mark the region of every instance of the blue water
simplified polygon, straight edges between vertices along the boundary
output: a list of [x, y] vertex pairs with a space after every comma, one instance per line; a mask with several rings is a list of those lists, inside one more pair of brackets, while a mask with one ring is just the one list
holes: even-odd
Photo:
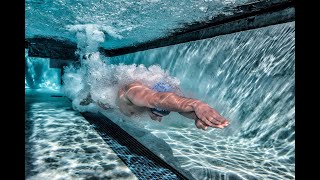
[[106, 61], [112, 64], [117, 64], [121, 63], [130, 64], [134, 63], [149, 66], [154, 64], [158, 64], [180, 80], [182, 88], [193, 97], [204, 100], [210, 104], [239, 127], [235, 129], [229, 130], [226, 134], [238, 135], [244, 138], [249, 138], [268, 146], [270, 142], [281, 144], [290, 136], [294, 135], [294, 89], [295, 85], [294, 78], [295, 74], [294, 53], [295, 29], [294, 22], [280, 25], [227, 35], [205, 40], [145, 51], [106, 59]]
[[76, 42], [75, 33], [69, 31], [70, 26], [92, 24], [105, 33], [105, 42], [101, 45], [106, 48], [114, 48], [126, 46], [156, 38], [162, 37], [174, 30], [175, 28], [179, 28], [186, 24], [199, 20], [209, 19], [214, 16], [224, 11], [224, 8], [238, 5], [253, 0], [184, 0], [180, 1], [164, 0], [116, 0], [112, 1], [108, 0], [93, 0], [89, 1], [77, 0], [26, 0], [26, 13], [26, 37], [41, 36], [50, 36], [66, 38]]
[[57, 68], [50, 68], [50, 59], [46, 58], [38, 58], [28, 57], [28, 52], [26, 49], [25, 56], [25, 86], [26, 88], [37, 89], [46, 88], [44, 89], [60, 90], [61, 86], [61, 70]]
[[189, 122], [186, 128], [181, 128], [181, 124], [176, 125], [168, 121], [177, 121], [176, 118], [185, 121], [182, 117], [176, 117], [168, 118], [165, 130], [152, 127], [145, 127], [169, 143], [179, 158], [183, 167], [191, 172], [199, 179], [209, 179], [228, 172], [233, 172], [244, 178], [254, 177], [258, 179], [294, 179], [295, 169], [295, 90], [295, 69], [294, 56], [295, 26], [293, 22], [259, 29], [222, 36], [210, 39], [140, 52], [106, 59], [107, 63], [116, 64], [121, 63], [130, 64], [134, 63], [138, 64], [142, 63], [146, 65], [158, 64], [180, 80], [182, 89], [192, 97], [205, 101], [216, 109], [224, 116], [231, 121], [231, 126], [223, 130], [212, 129], [205, 133], [194, 129]]
[[[111, 58], [102, 57], [107, 65], [132, 64], [142, 64], [148, 67], [156, 64], [181, 81], [180, 85], [186, 95], [206, 102], [231, 121], [231, 125], [225, 129], [212, 129], [205, 131], [197, 129], [192, 122], [176, 114], [172, 114], [164, 119], [162, 123], [155, 123], [151, 120], [140, 118], [135, 121], [129, 120], [115, 112], [103, 112], [155, 153], [172, 165], [190, 172], [195, 179], [295, 179], [295, 23], [291, 22], [248, 31], [230, 34], [209, 39], [149, 50]], [[92, 23], [92, 29], [104, 33], [103, 40], [99, 45], [108, 48], [116, 48], [164, 36], [173, 29], [179, 27], [184, 23], [191, 22], [221, 12], [223, 8], [232, 5], [241, 4], [247, 1], [172, 1], [156, 0], [134, 1], [72, 1], [28, 0], [26, 4], [26, 37], [32, 37], [38, 35], [64, 37], [78, 43], [85, 40], [77, 35], [78, 30]], [[48, 59], [26, 57], [26, 88], [41, 88], [60, 89], [60, 69], [49, 69]], [[154, 141], [155, 137], [159, 139], [159, 143]]]

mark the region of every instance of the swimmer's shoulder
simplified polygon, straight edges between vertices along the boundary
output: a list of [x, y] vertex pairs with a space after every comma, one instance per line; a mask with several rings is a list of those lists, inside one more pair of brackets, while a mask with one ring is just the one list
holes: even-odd
[[128, 90], [133, 87], [136, 86], [146, 86], [140, 81], [135, 81], [131, 83], [130, 83], [125, 86], [126, 88], [126, 90]]
[[144, 85], [141, 82], [137, 81], [134, 82], [130, 83], [119, 88], [118, 93], [118, 100], [120, 100], [120, 102], [125, 102], [127, 105], [134, 104], [128, 99], [127, 94], [133, 87], [142, 86]]
[[147, 86], [146, 85], [139, 81], [135, 81], [131, 83], [126, 85], [124, 88], [124, 89], [126, 92], [127, 94], [128, 92], [129, 91], [130, 91], [138, 87], [141, 87], [149, 89], [151, 88]]
[[117, 103], [124, 103], [128, 105], [130, 105], [133, 103], [127, 98], [126, 93], [127, 92], [126, 89], [127, 89], [126, 86], [124, 86], [120, 88], [118, 92]]

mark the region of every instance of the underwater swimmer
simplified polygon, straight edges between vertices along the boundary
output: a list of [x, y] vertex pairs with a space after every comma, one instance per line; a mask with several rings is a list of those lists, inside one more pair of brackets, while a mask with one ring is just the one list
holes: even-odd
[[[165, 82], [160, 82], [155, 85], [151, 88], [147, 86], [140, 82], [137, 81], [120, 88], [118, 92], [116, 103], [122, 113], [129, 116], [140, 114], [144, 112], [148, 113], [151, 119], [161, 122], [162, 117], [168, 115], [172, 111], [177, 112], [182, 115], [190, 119], [194, 119], [197, 128], [205, 130], [209, 127], [220, 128], [224, 128], [229, 125], [229, 121], [223, 117], [216, 111], [207, 104], [199, 100], [190, 98], [183, 97], [174, 92], [174, 88], [169, 84]], [[89, 94], [88, 97], [83, 100], [79, 105], [86, 105], [93, 102]], [[108, 109], [109, 107], [101, 102], [97, 102], [98, 105], [104, 109]]]

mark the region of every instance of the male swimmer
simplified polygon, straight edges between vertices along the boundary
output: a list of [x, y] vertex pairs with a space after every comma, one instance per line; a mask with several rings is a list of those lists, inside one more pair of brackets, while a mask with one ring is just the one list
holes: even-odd
[[[218, 128], [224, 128], [229, 125], [229, 121], [223, 117], [215, 110], [207, 104], [201, 101], [196, 99], [183, 97], [179, 95], [176, 91], [177, 88], [174, 87], [168, 83], [163, 81], [156, 83], [153, 87], [149, 87], [145, 85], [139, 81], [136, 81], [119, 88], [116, 103], [122, 113], [127, 116], [130, 116], [147, 112], [151, 119], [155, 120], [160, 122], [163, 116], [167, 116], [171, 111], [177, 112], [182, 115], [188, 118], [195, 120], [195, 124], [197, 128], [205, 130], [209, 127]], [[95, 102], [91, 99], [90, 94], [80, 102], [80, 105], [87, 105], [90, 103]], [[107, 105], [100, 102], [96, 102], [99, 106], [105, 109], [109, 108]]]

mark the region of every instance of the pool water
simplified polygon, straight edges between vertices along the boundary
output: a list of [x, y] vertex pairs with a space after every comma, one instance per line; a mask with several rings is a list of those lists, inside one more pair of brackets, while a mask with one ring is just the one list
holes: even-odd
[[[108, 1], [100, 0], [90, 2], [76, 1], [27, 0], [26, 5], [26, 37], [43, 36], [65, 38], [77, 43], [79, 55], [93, 54], [93, 58], [86, 61], [80, 60], [88, 69], [71, 67], [62, 75], [60, 70], [49, 68], [49, 59], [45, 59], [29, 57], [26, 50], [26, 74], [25, 78], [26, 96], [26, 174], [29, 179], [40, 179], [47, 177], [54, 179], [85, 179], [90, 177], [124, 179], [137, 179], [87, 122], [77, 111], [99, 111], [109, 118], [170, 165], [182, 171], [187, 171], [196, 179], [295, 179], [295, 22], [281, 24], [165, 47], [158, 48], [114, 57], [105, 57], [98, 53], [98, 47], [117, 48], [165, 36], [174, 29], [181, 27], [185, 24], [224, 12], [224, 8], [250, 1], [221, 1], [201, 0], [176, 1], [158, 0], [130, 1]], [[209, 104], [230, 121], [231, 125], [224, 129], [211, 129], [203, 131], [196, 128], [193, 121], [185, 118], [176, 113], [172, 113], [163, 119], [161, 123], [153, 121], [146, 116], [127, 118], [117, 110], [104, 111], [93, 105], [86, 107], [79, 106], [79, 100], [90, 91], [94, 98], [110, 103], [114, 97], [114, 91], [119, 87], [113, 82], [124, 82], [139, 77], [146, 82], [151, 84], [164, 77], [170, 77], [172, 82], [179, 85], [185, 96], [199, 99]], [[60, 87], [60, 78], [66, 83]], [[68, 97], [51, 97], [52, 94]]]
[[[158, 64], [164, 69], [168, 70], [171, 75], [179, 78], [181, 88], [189, 97], [197, 98], [210, 104], [224, 116], [231, 121], [231, 125], [223, 130], [217, 129], [211, 129], [207, 131], [202, 131], [195, 128], [193, 122], [176, 114], [172, 114], [164, 119], [161, 124], [146, 120], [141, 122], [141, 126], [151, 133], [165, 141], [172, 148], [173, 156], [179, 157], [180, 166], [193, 174], [196, 179], [209, 179], [230, 173], [245, 179], [295, 179], [295, 120], [294, 89], [295, 85], [294, 42], [295, 23], [284, 24], [221, 36], [215, 38], [145, 51], [111, 58], [106, 58], [106, 62], [113, 64], [123, 63], [128, 64], [145, 64], [147, 67], [154, 64]], [[115, 115], [110, 119], [116, 119]]]

